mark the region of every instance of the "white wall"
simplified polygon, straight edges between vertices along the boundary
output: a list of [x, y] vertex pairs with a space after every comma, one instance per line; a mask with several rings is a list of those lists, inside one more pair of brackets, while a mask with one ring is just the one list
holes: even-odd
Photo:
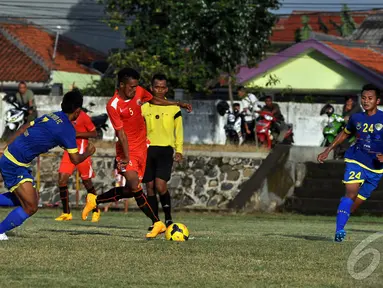
[[[225, 144], [224, 128], [226, 118], [218, 115], [216, 111], [216, 105], [219, 101], [208, 101], [196, 100], [190, 102], [193, 106], [193, 112], [189, 114], [184, 111], [182, 112], [184, 123], [184, 139], [186, 143], [201, 144]], [[316, 104], [292, 103], [279, 103], [282, 112], [287, 122], [293, 124], [295, 139], [295, 145], [302, 146], [319, 146], [322, 140], [322, 130], [327, 121], [327, 117], [320, 116], [319, 113], [324, 104]], [[53, 96], [44, 96], [36, 95], [36, 104], [40, 115], [50, 112], [60, 110], [61, 97]], [[98, 115], [102, 113], [106, 113], [106, 104], [110, 97], [84, 97], [84, 106], [88, 107], [89, 102], [93, 102], [97, 105], [92, 108], [93, 113], [89, 115]], [[105, 140], [114, 140], [114, 132], [108, 119], [109, 130], [103, 135]], [[1, 116], [8, 109], [8, 105], [1, 101], [0, 108]], [[2, 133], [4, 126], [3, 117], [1, 117], [0, 124], [0, 133]], [[337, 113], [341, 113], [342, 105], [334, 105]]]

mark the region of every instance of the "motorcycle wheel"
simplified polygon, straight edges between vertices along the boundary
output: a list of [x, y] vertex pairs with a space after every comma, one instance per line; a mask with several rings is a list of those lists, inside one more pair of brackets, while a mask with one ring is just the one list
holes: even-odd
[[7, 126], [4, 131], [2, 135], [1, 140], [7, 142], [12, 135], [13, 135], [14, 131], [8, 128], [10, 127]]

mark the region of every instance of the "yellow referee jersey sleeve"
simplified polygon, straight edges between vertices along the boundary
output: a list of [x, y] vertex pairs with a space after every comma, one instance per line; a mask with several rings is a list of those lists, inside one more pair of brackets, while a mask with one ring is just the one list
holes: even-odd
[[171, 146], [175, 149], [177, 153], [183, 153], [183, 126], [181, 110], [178, 106], [160, 106], [147, 103], [142, 106], [142, 114], [145, 120], [147, 129], [147, 136], [150, 141], [150, 146]]

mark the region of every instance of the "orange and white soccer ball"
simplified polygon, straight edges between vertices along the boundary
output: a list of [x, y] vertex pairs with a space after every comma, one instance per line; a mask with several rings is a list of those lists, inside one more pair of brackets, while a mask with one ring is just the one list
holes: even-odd
[[166, 240], [174, 241], [178, 242], [182, 242], [187, 241], [189, 237], [189, 233], [188, 229], [184, 224], [180, 223], [172, 223], [167, 229], [165, 233], [165, 236]]

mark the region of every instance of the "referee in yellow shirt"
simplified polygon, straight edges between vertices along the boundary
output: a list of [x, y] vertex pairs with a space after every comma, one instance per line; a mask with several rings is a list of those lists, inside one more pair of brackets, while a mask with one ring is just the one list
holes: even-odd
[[[147, 136], [150, 142], [148, 150], [145, 173], [142, 182], [146, 183], [147, 195], [147, 200], [158, 218], [158, 203], [156, 193], [159, 193], [160, 200], [165, 216], [165, 223], [167, 227], [173, 223], [171, 213], [171, 198], [167, 187], [167, 183], [170, 179], [173, 165], [173, 160], [178, 161], [182, 160], [183, 146], [183, 127], [181, 111], [178, 106], [161, 106], [147, 103], [142, 106], [142, 114], [145, 119], [147, 130]], [[168, 91], [166, 75], [161, 74], [157, 74], [153, 76], [151, 84], [151, 90], [154, 96], [164, 98]], [[150, 226], [149, 231], [153, 228]]]

